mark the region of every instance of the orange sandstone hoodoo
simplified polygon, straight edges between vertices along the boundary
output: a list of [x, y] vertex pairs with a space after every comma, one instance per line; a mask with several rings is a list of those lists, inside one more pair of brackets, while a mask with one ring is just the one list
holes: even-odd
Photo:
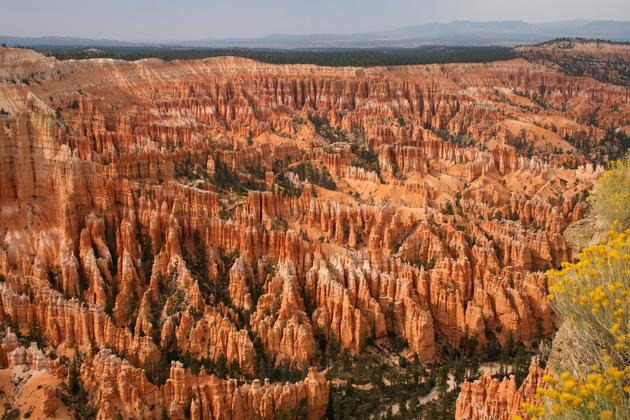
[[[47, 351], [71, 358], [76, 350], [84, 354], [81, 375], [100, 417], [158, 417], [164, 409], [171, 418], [274, 418], [304, 410], [310, 420], [326, 413], [331, 385], [322, 372], [325, 348], [335, 346], [353, 356], [381, 347], [395, 336], [404, 342], [406, 356], [417, 355], [423, 363], [438, 362], [443, 346], [459, 347], [468, 337], [504, 343], [510, 334], [516, 343], [532, 344], [555, 329], [543, 271], [571, 258], [562, 230], [588, 212], [584, 194], [603, 170], [589, 161], [606, 155], [605, 127], [628, 125], [630, 90], [584, 77], [570, 77], [520, 59], [487, 64], [454, 64], [365, 69], [265, 64], [232, 56], [192, 61], [55, 60], [24, 49], [0, 48], [0, 160], [0, 316], [24, 337], [37, 325]], [[479, 383], [463, 385], [456, 412], [460, 418], [502, 418], [515, 411], [528, 392], [508, 381], [500, 384], [485, 377]], [[591, 156], [573, 138], [588, 135]], [[286, 383], [286, 372], [300, 372], [299, 379]]]

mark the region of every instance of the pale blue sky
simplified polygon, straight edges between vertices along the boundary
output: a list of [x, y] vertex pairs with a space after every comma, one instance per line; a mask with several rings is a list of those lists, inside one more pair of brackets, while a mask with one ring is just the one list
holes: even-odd
[[43, 36], [49, 35], [128, 40], [190, 40], [208, 38], [247, 37], [278, 33], [288, 34], [339, 33], [374, 31], [430, 22], [445, 22], [453, 20], [521, 20], [539, 22], [580, 18], [630, 20], [630, 0], [309, 0], [66, 0], [0, 0], [0, 35]]

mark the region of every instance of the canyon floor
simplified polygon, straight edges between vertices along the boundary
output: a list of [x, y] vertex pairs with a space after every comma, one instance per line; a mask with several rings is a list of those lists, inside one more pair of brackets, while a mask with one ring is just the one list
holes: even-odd
[[[279, 418], [510, 418], [534, 392], [558, 323], [550, 305], [545, 271], [572, 259], [576, 246], [564, 237], [565, 230], [587, 243], [593, 234], [574, 230], [591, 212], [585, 197], [611, 160], [623, 156], [630, 134], [630, 88], [589, 77], [565, 74], [560, 67], [518, 58], [510, 61], [365, 68], [275, 65], [232, 57], [172, 61], [58, 60], [25, 49], [0, 47], [0, 321], [0, 392], [6, 415], [36, 418], [274, 419]], [[627, 44], [610, 50], [614, 57], [630, 55]]]

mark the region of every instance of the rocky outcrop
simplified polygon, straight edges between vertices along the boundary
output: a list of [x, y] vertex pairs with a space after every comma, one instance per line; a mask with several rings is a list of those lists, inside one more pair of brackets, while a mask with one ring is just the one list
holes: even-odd
[[260, 337], [266, 352], [275, 356], [275, 363], [301, 367], [307, 365], [317, 352], [317, 348], [312, 327], [304, 310], [304, 304], [299, 293], [295, 269], [291, 263], [281, 262], [278, 267], [276, 276], [267, 283], [265, 293], [260, 298], [250, 321], [253, 331]]
[[542, 378], [544, 370], [533, 364], [530, 367], [528, 375], [521, 385], [517, 387], [514, 377], [505, 378], [500, 381], [485, 375], [473, 383], [465, 381], [462, 385], [461, 390], [456, 402], [456, 408], [455, 419], [460, 420], [488, 420], [492, 419], [507, 420], [516, 415], [523, 415], [521, 409], [522, 403], [535, 401], [537, 388], [545, 386]]
[[230, 297], [235, 306], [245, 311], [252, 311], [252, 298], [249, 286], [248, 279], [249, 276], [251, 282], [251, 277], [247, 271], [245, 264], [242, 258], [237, 258], [231, 268], [229, 274], [230, 278], [229, 285], [229, 289]]
[[[241, 372], [250, 376], [255, 373], [255, 362], [256, 356], [253, 345], [245, 329], [238, 330], [225, 314], [221, 314], [219, 311], [208, 308], [201, 318], [196, 320], [187, 312], [182, 315], [178, 323], [174, 328], [174, 336], [179, 350], [182, 354], [187, 352], [201, 359], [206, 359], [217, 362], [220, 357], [224, 357], [228, 366], [235, 363], [239, 366]], [[167, 332], [173, 325], [170, 317], [161, 333], [162, 338], [171, 334]], [[167, 347], [170, 343], [163, 340], [160, 345]]]
[[128, 329], [116, 327], [110, 317], [97, 307], [90, 307], [75, 300], [65, 300], [58, 292], [48, 289], [32, 289], [32, 296], [17, 293], [5, 284], [0, 284], [1, 313], [2, 317], [7, 317], [23, 331], [27, 331], [33, 323], [39, 325], [46, 342], [55, 347], [63, 349], [77, 348], [87, 350], [93, 347], [100, 348], [108, 347], [115, 349], [141, 365], [158, 357], [158, 350], [150, 337], [134, 337]]
[[11, 330], [11, 327], [7, 327], [3, 338], [0, 344], [0, 367], [5, 368], [9, 366], [9, 356], [13, 351], [19, 347], [19, 344], [16, 333]]
[[36, 343], [32, 342], [30, 346], [26, 348], [19, 346], [10, 352], [8, 354], [8, 367], [11, 368], [21, 366], [25, 366], [33, 370], [39, 370], [48, 369], [52, 364], [49, 360], [38, 347]]
[[176, 361], [171, 364], [169, 377], [164, 385], [156, 386], [147, 380], [142, 370], [134, 367], [128, 361], [120, 359], [107, 350], [102, 350], [92, 360], [84, 362], [81, 372], [86, 385], [95, 392], [99, 409], [98, 418], [110, 418], [122, 408], [123, 417], [138, 417], [143, 418], [158, 417], [163, 406], [170, 418], [184, 419], [184, 410], [189, 410], [191, 419], [223, 418], [231, 419], [278, 418], [283, 412], [287, 414], [304, 404], [308, 419], [318, 419], [324, 416], [328, 400], [329, 386], [323, 375], [312, 368], [304, 380], [293, 384], [271, 384], [266, 380], [263, 384], [258, 380], [240, 385], [234, 380], [221, 380], [215, 376], [202, 373], [195, 376]]
[[41, 401], [41, 410], [44, 415], [48, 417], [54, 417], [56, 412], [62, 405], [62, 403], [55, 393], [54, 389], [50, 386], [44, 386], [43, 391], [44, 395]]

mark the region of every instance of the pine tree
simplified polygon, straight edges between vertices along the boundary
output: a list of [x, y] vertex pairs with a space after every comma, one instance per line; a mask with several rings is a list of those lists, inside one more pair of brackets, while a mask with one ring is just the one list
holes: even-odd
[[216, 366], [216, 371], [217, 375], [221, 378], [225, 378], [228, 371], [227, 366], [227, 362], [225, 357], [222, 353], [217, 359]]
[[74, 356], [70, 364], [68, 371], [68, 379], [67, 388], [69, 393], [75, 396], [78, 395], [82, 388], [82, 384], [80, 376], [81, 358], [81, 353], [75, 352]]
[[161, 420], [169, 420], [169, 417], [167, 411], [165, 407], [163, 407], [161, 413]]
[[439, 368], [438, 372], [437, 383], [436, 385], [438, 393], [440, 396], [442, 399], [446, 394], [448, 390], [448, 376], [449, 370], [448, 366], [444, 365]]
[[514, 359], [513, 367], [513, 371], [517, 385], [520, 386], [522, 382], [528, 374], [529, 366], [529, 358], [523, 346], [519, 345], [517, 352]]
[[458, 386], [464, 381], [466, 372], [466, 363], [464, 359], [462, 358], [458, 358], [455, 363], [454, 375], [454, 379], [457, 386]]
[[480, 366], [479, 359], [477, 356], [472, 356], [470, 360], [468, 371], [466, 379], [470, 381], [472, 381], [478, 379]]

